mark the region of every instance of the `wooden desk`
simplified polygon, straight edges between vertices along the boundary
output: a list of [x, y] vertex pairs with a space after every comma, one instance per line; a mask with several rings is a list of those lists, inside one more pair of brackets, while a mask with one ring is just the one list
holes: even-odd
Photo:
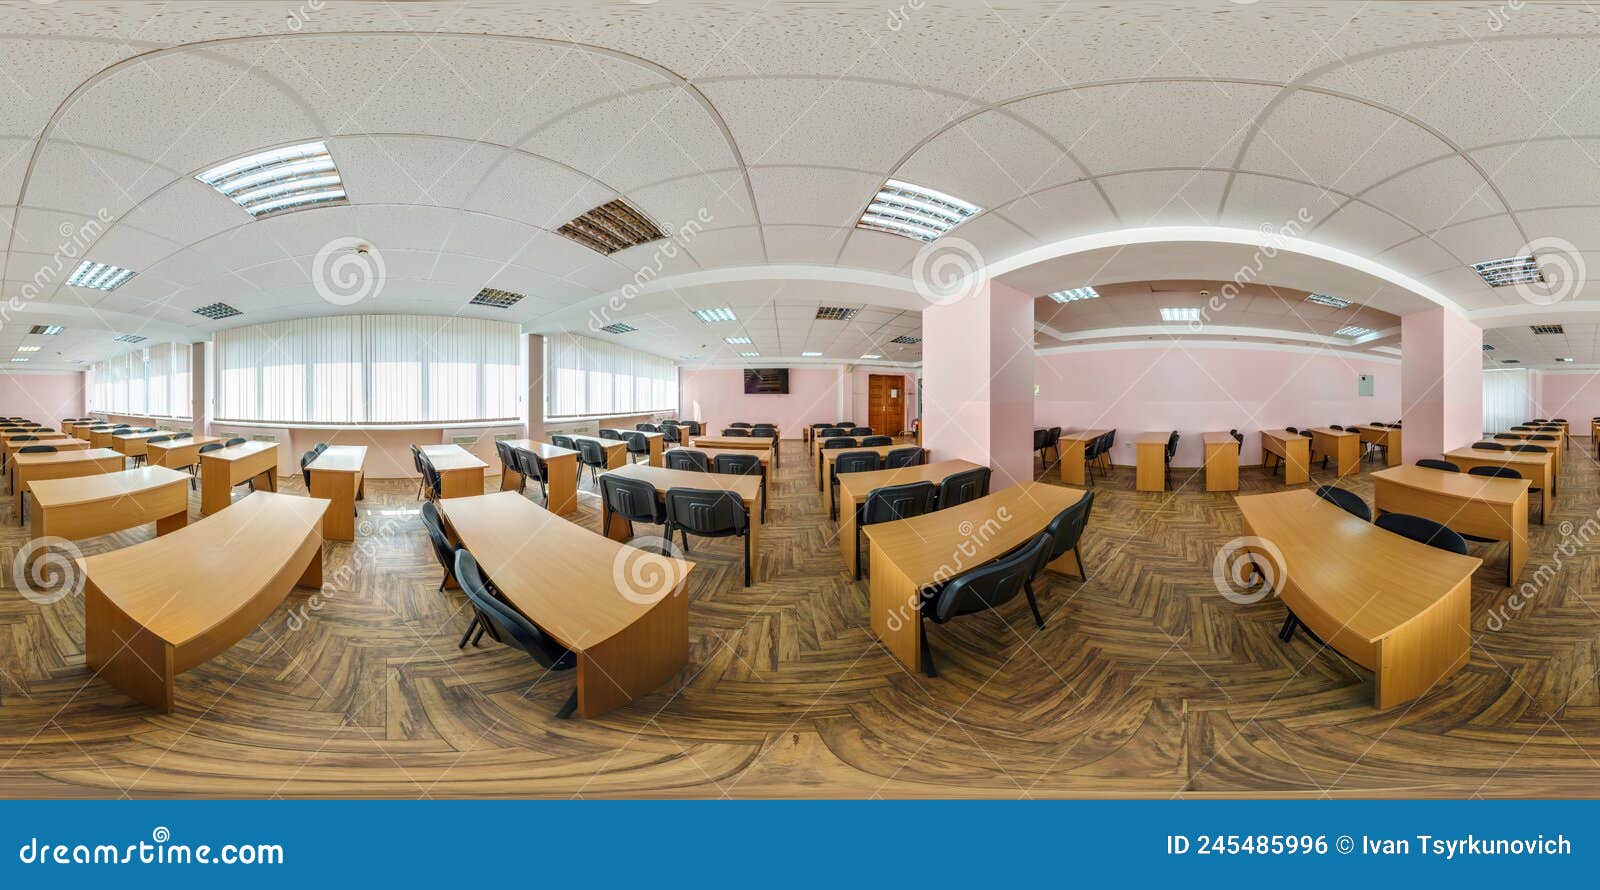
[[164, 436], [170, 436], [171, 432], [159, 431], [139, 433], [125, 433], [112, 436], [110, 447], [127, 456], [133, 457], [147, 454], [148, 440], [155, 437]]
[[[578, 503], [577, 494], [578, 452], [548, 443], [527, 439], [514, 439], [505, 443], [515, 450], [534, 453], [543, 467], [549, 510], [560, 515], [570, 514], [576, 510]], [[522, 484], [522, 474], [515, 468], [502, 465], [500, 491], [512, 491]]]
[[14, 455], [9, 465], [15, 510], [21, 524], [25, 494], [29, 491], [31, 483], [38, 480], [72, 478], [121, 471], [126, 461], [123, 456], [109, 449], [74, 449], [52, 453], [20, 454]]
[[1206, 477], [1206, 492], [1238, 491], [1238, 471], [1240, 443], [1227, 432], [1208, 432], [1202, 434]]
[[[1565, 450], [1561, 435], [1557, 433], [1531, 432], [1523, 432], [1508, 430], [1503, 434], [1515, 436], [1522, 440], [1522, 444], [1537, 445], [1547, 448], [1553, 456], [1552, 465], [1553, 474], [1560, 476]], [[1532, 437], [1537, 435], [1554, 435], [1554, 439], [1550, 441], [1532, 441]], [[1498, 440], [1505, 444], [1518, 444], [1509, 440]]]
[[324, 538], [333, 540], [353, 541], [355, 536], [356, 502], [364, 497], [364, 464], [368, 447], [355, 445], [331, 445], [305, 468], [310, 474], [310, 496], [326, 499], [332, 502], [324, 519]]
[[[1029, 481], [966, 503], [919, 517], [868, 526], [861, 530], [869, 545], [870, 573], [870, 619], [873, 632], [909, 671], [921, 670], [920, 623], [920, 592], [931, 583], [948, 580], [998, 558], [1043, 531], [1052, 519], [1087, 495], [1084, 490]], [[1076, 557], [1070, 550], [1046, 567], [1054, 570], [1083, 576]]]
[[92, 429], [89, 433], [89, 440], [91, 447], [100, 448], [114, 448], [116, 435], [132, 433], [135, 428], [123, 428], [111, 427], [103, 429]]
[[927, 481], [936, 485], [947, 476], [981, 466], [964, 460], [949, 460], [915, 466], [844, 475], [840, 477], [840, 498], [838, 543], [845, 563], [846, 574], [856, 576], [859, 556], [855, 532], [858, 508], [863, 504], [872, 490], [887, 486]]
[[[59, 450], [78, 447], [75, 443], [81, 441], [61, 433], [52, 433], [40, 434], [28, 433], [26, 434], [12, 434], [0, 435], [0, 453], [7, 459], [20, 448], [33, 445], [49, 445], [55, 447]], [[34, 436], [33, 440], [25, 438], [19, 440], [18, 436]]]
[[[215, 514], [230, 506], [232, 487], [248, 480], [252, 482], [252, 490], [256, 490], [255, 479], [263, 478], [265, 491], [277, 492], [278, 446], [276, 442], [251, 441], [199, 455], [201, 484], [201, 515]], [[319, 525], [319, 543], [321, 538]]]
[[741, 437], [701, 436], [691, 438], [691, 447], [750, 451], [770, 451], [772, 464], [776, 466], [781, 465], [777, 439], [765, 437]]
[[147, 464], [176, 469], [184, 469], [198, 464], [198, 449], [203, 445], [225, 440], [215, 436], [196, 436], [191, 438], [158, 443], [145, 443]]
[[[626, 435], [632, 433], [638, 433], [646, 438], [648, 449], [648, 465], [659, 467], [664, 466], [662, 456], [665, 442], [663, 433], [655, 432], [632, 430], [621, 428], [602, 428], [624, 436], [623, 442], [626, 442]], [[613, 440], [603, 440], [608, 442]], [[628, 460], [625, 455], [624, 460]]]
[[166, 713], [173, 708], [175, 676], [221, 653], [249, 633], [278, 607], [294, 586], [319, 587], [322, 582], [322, 517], [329, 503], [320, 499], [254, 492], [233, 507], [196, 524], [135, 545], [79, 560], [84, 576], [86, 659], [88, 668], [135, 699]]
[[453, 444], [438, 444], [421, 447], [421, 451], [427, 456], [440, 476], [441, 491], [436, 494], [441, 499], [482, 495], [484, 491], [484, 471], [489, 465], [460, 446]]
[[1362, 442], [1371, 443], [1384, 447], [1387, 465], [1391, 467], [1399, 466], [1403, 463], [1402, 446], [1402, 430], [1397, 428], [1379, 427], [1368, 425], [1358, 425], [1358, 432]]
[[104, 424], [95, 421], [75, 423], [63, 430], [74, 437], [79, 438], [87, 442], [89, 439], [89, 430], [96, 428], [107, 428]]
[[[604, 474], [645, 481], [662, 494], [673, 487], [728, 491], [739, 495], [749, 516], [749, 527], [752, 581], [760, 582], [761, 480], [757, 475], [707, 473], [651, 467], [643, 464], [630, 464], [615, 470], [609, 470]], [[613, 540], [625, 542], [634, 537], [631, 523], [610, 513], [609, 505], [602, 499], [602, 532]]]
[[1285, 470], [1285, 484], [1291, 485], [1305, 483], [1309, 477], [1309, 468], [1310, 438], [1283, 430], [1261, 430], [1261, 441], [1263, 452], [1275, 455], [1282, 460]]
[[1476, 466], [1504, 466], [1515, 470], [1530, 482], [1533, 487], [1542, 489], [1543, 506], [1538, 524], [1545, 524], [1545, 518], [1554, 508], [1559, 482], [1553, 470], [1553, 453], [1526, 453], [1471, 449], [1451, 450], [1443, 454], [1443, 459], [1457, 465], [1464, 473]]
[[1136, 434], [1131, 440], [1136, 450], [1136, 487], [1137, 491], [1160, 492], [1166, 491], [1166, 472], [1165, 451], [1171, 432], [1149, 431]]
[[12, 442], [6, 441], [0, 444], [0, 454], [4, 455], [0, 463], [7, 462], [19, 452], [21, 448], [25, 447], [41, 445], [52, 447], [57, 451], [74, 451], [85, 450], [89, 448], [89, 443], [73, 438], [49, 439], [48, 440]]
[[833, 505], [833, 491], [828, 481], [837, 458], [841, 453], [867, 451], [878, 453], [880, 461], [891, 451], [912, 446], [896, 444], [896, 445], [834, 449], [818, 449], [818, 486], [823, 495], [824, 506], [831, 512]]
[[[1414, 699], [1467, 664], [1470, 641], [1470, 578], [1482, 560], [1429, 547], [1362, 521], [1307, 490], [1237, 497], [1244, 534], [1270, 540], [1282, 556], [1283, 564], [1266, 569], [1282, 582], [1279, 595], [1306, 627], [1339, 652], [1376, 674], [1376, 706], [1387, 709]], [[1258, 550], [1255, 560], [1271, 563], [1271, 554]]]
[[[688, 598], [683, 585], [695, 563], [666, 557], [618, 543], [565, 520], [512, 491], [442, 501], [440, 507], [455, 537], [469, 550], [509, 604], [577, 657], [578, 714], [589, 718], [627, 704], [669, 682], [688, 662]], [[525, 668], [531, 680], [542, 671], [530, 661]]]
[[30, 483], [34, 504], [30, 519], [30, 538], [50, 536], [74, 540], [107, 534], [154, 522], [157, 537], [188, 525], [189, 477], [186, 473], [159, 467], [142, 467], [89, 476], [34, 481]]
[[1086, 481], [1086, 449], [1093, 440], [1109, 432], [1109, 430], [1093, 429], [1073, 432], [1063, 432], [1058, 442], [1058, 450], [1061, 480], [1070, 485], [1083, 485]]
[[567, 438], [571, 439], [575, 445], [579, 442], [585, 440], [591, 441], [599, 444], [605, 454], [606, 462], [605, 469], [609, 470], [621, 468], [629, 463], [629, 459], [625, 442], [615, 440], [572, 434], [568, 434]]
[[1527, 560], [1528, 498], [1529, 481], [1479, 476], [1413, 466], [1392, 467], [1373, 473], [1376, 514], [1392, 512], [1424, 516], [1463, 534], [1509, 542], [1507, 587], [1514, 585]]
[[1361, 438], [1359, 432], [1336, 430], [1324, 427], [1310, 429], [1312, 436], [1312, 451], [1314, 457], [1330, 458], [1334, 459], [1336, 476], [1341, 477], [1351, 475], [1359, 471], [1360, 465]]
[[756, 455], [764, 471], [770, 476], [770, 466], [773, 459], [773, 453], [770, 449], [762, 451], [743, 449], [711, 448], [693, 448], [688, 450], [697, 451], [705, 455], [709, 465], [714, 465], [717, 455]]

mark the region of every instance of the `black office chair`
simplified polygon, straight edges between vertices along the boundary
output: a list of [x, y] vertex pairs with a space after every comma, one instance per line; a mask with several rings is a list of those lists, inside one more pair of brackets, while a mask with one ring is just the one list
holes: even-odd
[[824, 449], [854, 448], [859, 444], [857, 439], [850, 437], [839, 436], [824, 439], [820, 447]]
[[1172, 460], [1176, 452], [1180, 436], [1179, 431], [1172, 431], [1170, 435], [1164, 451], [1164, 487], [1170, 487], [1170, 479], [1172, 464]]
[[695, 436], [697, 437], [703, 434], [703, 429], [701, 421], [687, 421], [686, 424], [689, 428], [691, 436]]
[[843, 437], [848, 434], [848, 428], [833, 427], [829, 427], [820, 431], [816, 436], [825, 440], [830, 438]]
[[1500, 433], [1493, 436], [1494, 439], [1500, 441], [1521, 441], [1522, 437], [1507, 433]]
[[[432, 501], [425, 501], [421, 508], [421, 517], [429, 538], [434, 553], [444, 572], [443, 577], [437, 590], [442, 592], [447, 584], [454, 578], [455, 554], [459, 548], [452, 544], [446, 532], [436, 506]], [[458, 648], [463, 648], [479, 623], [475, 620], [461, 640]]]
[[424, 453], [421, 466], [428, 501], [436, 501], [442, 497], [442, 481], [441, 476], [428, 457]]
[[876, 471], [881, 468], [881, 458], [875, 451], [848, 451], [838, 455], [830, 472], [829, 479], [832, 507], [829, 518], [838, 520], [838, 501], [839, 475], [848, 473]]
[[759, 495], [762, 521], [766, 522], [767, 482], [766, 475], [758, 456], [751, 454], [718, 454], [714, 461], [714, 471], [720, 474], [755, 475], [760, 478], [760, 491]]
[[1434, 459], [1420, 459], [1416, 462], [1416, 466], [1450, 472], [1460, 472], [1460, 467], [1454, 463], [1442, 460]]
[[669, 445], [681, 444], [682, 440], [680, 425], [669, 423], [663, 423], [661, 429], [664, 444]]
[[517, 462], [508, 441], [496, 439], [494, 445], [497, 456], [504, 468], [514, 471], [517, 471]]
[[1299, 434], [1299, 429], [1293, 426], [1289, 426], [1284, 429], [1289, 433], [1294, 434]]
[[1316, 491], [1316, 496], [1331, 503], [1365, 522], [1372, 522], [1372, 513], [1362, 498], [1353, 492], [1330, 485], [1322, 485]]
[[723, 437], [750, 437], [751, 433], [749, 429], [736, 427], [729, 427], [722, 430]]
[[1537, 434], [1529, 437], [1528, 441], [1533, 442], [1552, 442], [1560, 440], [1558, 435]]
[[923, 673], [930, 678], [938, 675], [927, 636], [925, 621], [930, 620], [937, 624], [944, 624], [957, 617], [999, 607], [1022, 593], [1026, 593], [1037, 626], [1043, 627], [1043, 620], [1027, 584], [1034, 569], [1039, 563], [1041, 551], [1050, 546], [1050, 535], [1042, 531], [1026, 545], [1001, 558], [924, 592], [919, 609], [919, 631]]
[[912, 446], [890, 450], [884, 457], [883, 468], [888, 469], [922, 465], [927, 463], [927, 451], [920, 447]]
[[751, 584], [751, 558], [748, 514], [741, 499], [736, 493], [722, 490], [706, 490], [683, 488], [669, 488], [665, 494], [666, 516], [666, 537], [670, 541], [672, 533], [677, 530], [683, 537], [685, 553], [689, 553], [688, 534], [704, 537], [739, 537], [743, 539], [744, 559], [744, 587]]
[[707, 455], [703, 452], [696, 450], [679, 448], [664, 453], [665, 466], [669, 469], [702, 472], [710, 472], [710, 467]]
[[758, 424], [751, 428], [751, 436], [759, 438], [777, 438], [777, 430], [775, 426], [764, 424]]
[[585, 466], [591, 469], [591, 478], [598, 484], [599, 473], [606, 468], [607, 461], [606, 454], [600, 443], [592, 439], [584, 438], [576, 441], [578, 448], [579, 478], [581, 482], [582, 470]]
[[543, 504], [548, 507], [549, 503], [549, 496], [545, 478], [547, 468], [541, 458], [531, 451], [520, 449], [512, 449], [512, 453], [516, 463], [516, 467], [522, 478], [517, 491], [521, 492], [525, 490], [529, 479], [536, 480], [539, 484]]
[[31, 445], [18, 448], [16, 453], [22, 454], [39, 453], [54, 453], [58, 450], [56, 446], [50, 445]]
[[[317, 453], [313, 450], [304, 453], [300, 459], [300, 468], [302, 473], [304, 484], [309, 492], [311, 485], [311, 472], [308, 468], [309, 464], [317, 458]], [[502, 444], [497, 442], [497, 445]]]
[[849, 429], [847, 435], [858, 437], [873, 436], [873, 430], [869, 427], [856, 426]]
[[637, 423], [635, 427], [635, 431], [648, 432], [662, 432], [661, 428], [654, 424], [648, 423]]
[[1242, 454], [1242, 448], [1244, 441], [1244, 436], [1236, 429], [1231, 429], [1228, 434], [1236, 441], [1237, 447], [1237, 454]]
[[[463, 549], [456, 553], [455, 573], [459, 583], [477, 612], [481, 626], [500, 642], [525, 651], [541, 666], [551, 671], [566, 671], [576, 666], [578, 660], [572, 653], [550, 638], [531, 622], [491, 593], [479, 566], [471, 553]], [[569, 718], [578, 706], [578, 695], [575, 689], [555, 715], [560, 719]]]
[[734, 422], [729, 424], [729, 427], [738, 428], [752, 428], [753, 424], [746, 422]]
[[627, 443], [626, 448], [630, 463], [636, 462], [636, 456], [642, 456], [648, 462], [650, 449], [648, 438], [639, 432], [623, 432], [623, 439]]
[[1072, 552], [1080, 570], [1080, 580], [1087, 580], [1087, 571], [1079, 547], [1079, 542], [1091, 513], [1095, 492], [1089, 491], [1082, 499], [1053, 518], [1044, 531], [1050, 536], [1050, 545], [1040, 554], [1040, 561], [1031, 574], [1027, 584], [1030, 591], [1032, 582], [1047, 566], [1068, 552]]
[[551, 435], [550, 437], [552, 444], [565, 449], [576, 451], [577, 447], [574, 441], [571, 437], [563, 435]]
[[1462, 555], [1468, 555], [1468, 548], [1465, 540], [1457, 533], [1440, 523], [1423, 517], [1400, 513], [1386, 513], [1376, 518], [1374, 525], [1407, 538], [1433, 547]]
[[940, 482], [939, 491], [938, 510], [944, 510], [986, 496], [989, 492], [991, 470], [987, 467], [979, 467], [949, 475]]
[[1483, 450], [1502, 451], [1506, 450], [1506, 446], [1498, 442], [1490, 441], [1479, 441], [1469, 447], [1477, 450]]
[[[608, 473], [599, 478], [602, 501], [612, 517], [620, 517], [629, 523], [629, 538], [634, 536], [633, 523], [638, 522], [654, 525], [664, 525], [666, 521], [665, 508], [654, 486], [644, 480], [623, 477]], [[662, 552], [666, 554], [665, 546]]]
[[[147, 438], [145, 442], [147, 449], [150, 444], [164, 443], [168, 442], [176, 438], [174, 435], [158, 435]], [[148, 454], [133, 455], [133, 461], [135, 466], [141, 466], [147, 463], [148, 455]]]
[[190, 432], [184, 432], [180, 433], [176, 433], [171, 436], [171, 440], [180, 440], [193, 438], [193, 434]]
[[861, 531], [863, 526], [905, 519], [923, 515], [935, 511], [937, 504], [938, 490], [932, 482], [922, 481], [878, 488], [870, 491], [861, 506], [857, 510], [854, 534], [854, 546], [856, 555], [855, 580], [860, 580], [863, 561], [860, 557]]
[[1548, 453], [1548, 449], [1544, 446], [1531, 444], [1514, 444], [1505, 449], [1510, 452], [1527, 453]]
[[[411, 443], [410, 448], [414, 466], [419, 478], [419, 486], [417, 498], [422, 499], [425, 493], [426, 485], [426, 474], [423, 468], [425, 458], [423, 453], [417, 445]], [[203, 445], [201, 449], [202, 453], [208, 449]]]
[[893, 445], [894, 442], [892, 437], [884, 435], [875, 435], [862, 438], [860, 442], [860, 447], [877, 447]]
[[[1468, 469], [1469, 475], [1476, 475], [1502, 478], [1521, 479], [1527, 478], [1511, 467], [1493, 466], [1481, 466]], [[1545, 516], [1545, 507], [1542, 495], [1542, 488], [1530, 485], [1528, 491], [1530, 495], [1539, 494], [1539, 523], [1543, 525]], [[1492, 539], [1472, 538], [1475, 540], [1494, 540]]]

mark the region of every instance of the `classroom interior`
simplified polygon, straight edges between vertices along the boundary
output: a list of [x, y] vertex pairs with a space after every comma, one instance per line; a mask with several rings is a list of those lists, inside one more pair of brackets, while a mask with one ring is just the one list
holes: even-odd
[[1600, 785], [1600, 290], [1586, 275], [1600, 255], [1600, 106], [1593, 11], [1571, 4], [1248, 2], [1050, 4], [400, 3], [0, 3], [7, 100], [0, 129], [0, 797], [456, 798], [1585, 797]]

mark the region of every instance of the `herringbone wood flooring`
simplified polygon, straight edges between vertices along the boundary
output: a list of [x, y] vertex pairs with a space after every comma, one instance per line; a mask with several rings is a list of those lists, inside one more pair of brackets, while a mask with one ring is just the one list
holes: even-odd
[[[157, 716], [85, 671], [81, 595], [39, 607], [9, 587], [0, 592], [0, 796], [811, 796], [1590, 795], [1600, 784], [1600, 604], [1591, 600], [1600, 564], [1591, 541], [1561, 559], [1559, 573], [1497, 632], [1489, 612], [1508, 605], [1500, 546], [1473, 545], [1488, 562], [1474, 585], [1474, 644], [1470, 666], [1409, 708], [1375, 712], [1369, 677], [1301, 635], [1287, 647], [1275, 639], [1283, 607], [1271, 601], [1241, 607], [1217, 594], [1210, 569], [1219, 545], [1240, 533], [1232, 496], [1199, 492], [1197, 479], [1175, 496], [1133, 493], [1129, 469], [1097, 484], [1099, 496], [1083, 548], [1090, 581], [1051, 577], [1040, 589], [1048, 626], [1036, 633], [1023, 603], [931, 631], [942, 674], [933, 681], [901, 670], [867, 633], [866, 586], [847, 579], [798, 443], [785, 443], [786, 459], [773, 489], [764, 543], [766, 580], [743, 589], [737, 547], [729, 541], [695, 544], [689, 669], [659, 694], [595, 720], [557, 721], [552, 715], [571, 690], [570, 676], [544, 676], [525, 655], [493, 644], [460, 652], [455, 645], [468, 620], [460, 594], [435, 592], [440, 575], [417, 516], [412, 483], [369, 483], [361, 542], [330, 545], [326, 575], [338, 588], [325, 602], [299, 592], [241, 644], [180, 678], [175, 712]], [[1579, 525], [1596, 511], [1596, 466], [1579, 439], [1565, 470], [1561, 508], [1539, 527], [1524, 582], [1558, 559], [1562, 519]], [[83, 542], [88, 553], [127, 545], [149, 536], [146, 530]], [[7, 508], [0, 513], [0, 545], [18, 546], [26, 538]], [[1259, 469], [1242, 471], [1246, 492], [1281, 488]], [[596, 501], [586, 493], [579, 522], [598, 528]], [[1345, 483], [1371, 500], [1364, 476]]]

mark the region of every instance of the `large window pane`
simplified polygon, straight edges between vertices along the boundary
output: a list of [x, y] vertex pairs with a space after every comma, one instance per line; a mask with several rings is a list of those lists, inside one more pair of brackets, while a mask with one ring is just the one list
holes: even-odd
[[573, 335], [549, 336], [545, 342], [545, 407], [547, 417], [637, 414], [676, 410], [678, 390], [677, 368], [671, 360], [619, 346]]

